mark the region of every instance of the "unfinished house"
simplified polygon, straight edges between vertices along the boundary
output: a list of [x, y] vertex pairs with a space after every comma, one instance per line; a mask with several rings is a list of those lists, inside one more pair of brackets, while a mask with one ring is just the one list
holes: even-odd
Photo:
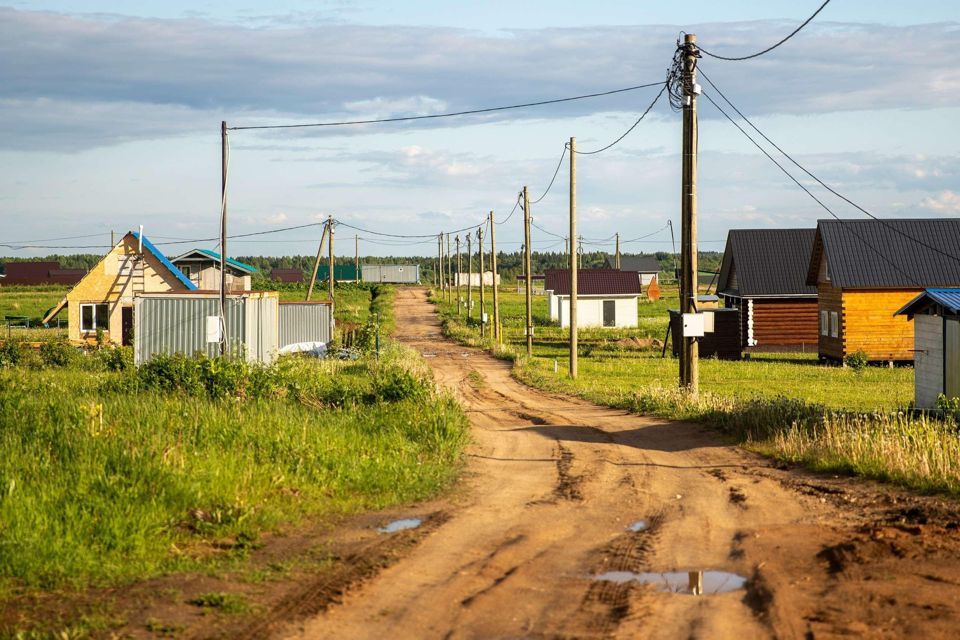
[[[221, 255], [209, 249], [194, 249], [170, 260], [199, 290], [220, 290], [220, 269]], [[226, 287], [228, 291], [247, 291], [251, 289], [251, 276], [257, 272], [256, 268], [233, 259], [227, 258], [226, 263]]]

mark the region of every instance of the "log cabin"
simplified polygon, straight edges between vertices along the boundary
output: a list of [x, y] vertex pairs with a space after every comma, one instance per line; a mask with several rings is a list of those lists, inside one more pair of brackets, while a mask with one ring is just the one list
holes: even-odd
[[914, 327], [906, 315], [894, 314], [927, 288], [960, 286], [960, 219], [930, 219], [838, 220], [831, 219], [818, 221], [806, 282], [818, 288], [819, 329], [818, 352], [821, 358], [838, 361], [861, 350], [869, 361], [910, 362], [914, 360]]
[[726, 308], [738, 308], [742, 347], [746, 352], [769, 350], [814, 350], [818, 343], [818, 315], [817, 286], [807, 284], [807, 273], [816, 229], [742, 229], [729, 231], [716, 289]]

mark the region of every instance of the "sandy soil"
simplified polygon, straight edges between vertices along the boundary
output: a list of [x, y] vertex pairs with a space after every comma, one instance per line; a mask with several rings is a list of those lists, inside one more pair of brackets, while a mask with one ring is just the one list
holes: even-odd
[[[456, 392], [470, 413], [473, 432], [463, 494], [444, 507], [446, 519], [399, 559], [314, 617], [286, 628], [280, 635], [307, 638], [707, 638], [956, 637], [960, 615], [960, 543], [958, 507], [954, 501], [920, 497], [871, 483], [775, 467], [768, 461], [721, 442], [716, 435], [697, 425], [641, 417], [535, 391], [511, 379], [509, 364], [445, 340], [424, 290], [400, 289], [397, 302], [398, 338], [418, 349], [430, 361], [438, 381]], [[655, 585], [594, 580], [604, 572], [694, 572], [728, 571], [748, 579], [741, 588], [712, 594], [718, 583], [705, 575], [703, 595], [662, 592]], [[638, 519], [647, 522], [643, 531], [627, 530]]]

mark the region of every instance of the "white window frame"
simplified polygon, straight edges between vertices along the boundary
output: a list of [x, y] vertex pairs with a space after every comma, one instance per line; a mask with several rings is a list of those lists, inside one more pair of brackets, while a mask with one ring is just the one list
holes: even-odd
[[821, 310], [820, 315], [820, 336], [829, 336], [829, 312], [826, 310]]
[[[82, 303], [80, 306], [80, 329], [81, 333], [92, 333], [96, 332], [98, 328], [105, 331], [109, 329], [109, 305], [106, 303]], [[97, 306], [102, 306], [106, 308], [106, 325], [102, 327], [98, 327], [97, 322]], [[92, 307], [92, 327], [84, 327], [84, 307]]]
[[839, 313], [835, 311], [831, 311], [830, 314], [831, 333], [830, 334], [832, 338], [839, 338]]

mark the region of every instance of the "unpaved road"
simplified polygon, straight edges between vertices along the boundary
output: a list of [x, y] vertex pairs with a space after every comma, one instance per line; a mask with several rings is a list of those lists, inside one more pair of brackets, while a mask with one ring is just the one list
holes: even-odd
[[[954, 502], [914, 496], [869, 483], [774, 468], [769, 462], [723, 443], [699, 426], [641, 417], [533, 391], [510, 378], [509, 364], [445, 340], [423, 290], [400, 289], [397, 302], [398, 337], [426, 355], [439, 382], [456, 391], [470, 413], [473, 431], [464, 495], [444, 507], [448, 518], [399, 561], [345, 596], [342, 602], [291, 631], [303, 638], [691, 638], [957, 637], [960, 621], [960, 537], [957, 532], [957, 508]], [[698, 596], [657, 591], [656, 586], [593, 580], [607, 571], [657, 572], [723, 570], [749, 578], [743, 588]], [[628, 525], [643, 518], [647, 530], [628, 532]], [[472, 370], [483, 376], [482, 385], [467, 378]]]

